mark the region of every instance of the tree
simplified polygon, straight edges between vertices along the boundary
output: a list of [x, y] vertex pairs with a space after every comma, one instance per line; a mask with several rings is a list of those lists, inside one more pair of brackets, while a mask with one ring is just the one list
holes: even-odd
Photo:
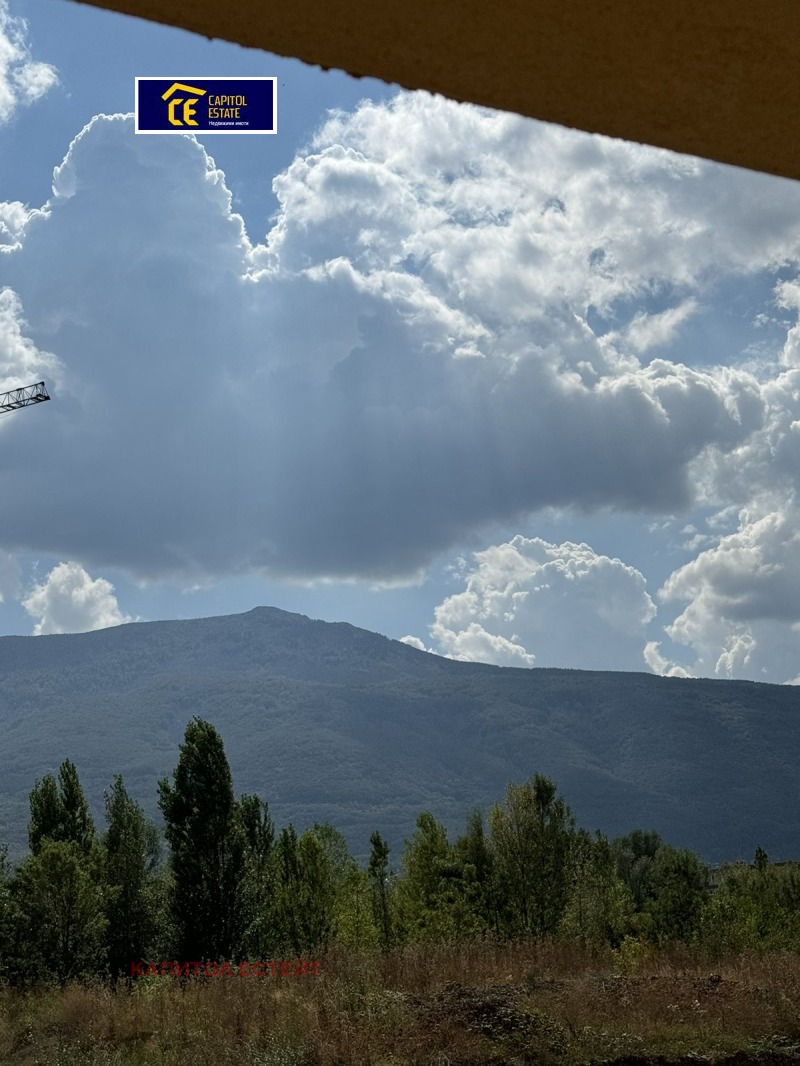
[[269, 913], [272, 889], [270, 858], [275, 844], [274, 825], [266, 802], [255, 795], [244, 794], [239, 803], [241, 820], [246, 842], [246, 859], [247, 871], [245, 889], [245, 904], [247, 932], [246, 937], [248, 950], [256, 957], [263, 957], [269, 953]]
[[658, 851], [653, 862], [652, 873], [653, 896], [647, 901], [645, 908], [649, 935], [656, 943], [679, 939], [687, 942], [692, 939], [699, 925], [703, 908], [707, 900], [707, 890], [708, 876], [707, 869], [689, 849], [680, 851], [668, 845], [663, 845]]
[[[314, 829], [307, 830], [299, 839], [294, 827], [291, 823], [281, 831], [274, 849], [272, 861], [272, 905], [270, 909], [270, 929], [272, 946], [278, 950], [290, 951], [296, 954], [325, 947], [330, 942], [334, 929], [336, 898], [336, 873], [327, 848], [322, 842]], [[327, 845], [331, 844], [330, 833], [323, 832]]]
[[629, 890], [618, 876], [610, 845], [606, 837], [598, 832], [594, 838], [584, 830], [579, 830], [572, 843], [568, 863], [568, 895], [561, 928], [565, 935], [588, 947], [600, 948], [606, 945], [617, 946], [623, 937], [633, 906]]
[[405, 842], [400, 886], [405, 922], [412, 939], [425, 939], [442, 940], [447, 939], [447, 926], [445, 888], [443, 881], [452, 866], [451, 849], [444, 826], [429, 812], [422, 812], [417, 818], [415, 831], [411, 839]]
[[269, 812], [268, 804], [255, 795], [243, 794], [239, 802], [241, 821], [245, 834], [248, 851], [258, 868], [265, 866], [274, 842], [274, 825]]
[[146, 958], [157, 929], [157, 903], [151, 876], [155, 862], [152, 830], [141, 808], [127, 793], [121, 775], [116, 775], [111, 790], [105, 794], [107, 829], [105, 837], [105, 869], [108, 892], [106, 910], [109, 925], [108, 952], [109, 967], [113, 978], [128, 970], [129, 964]]
[[333, 929], [336, 888], [333, 868], [326, 850], [313, 829], [306, 831], [300, 838], [297, 845], [299, 880], [300, 950], [324, 949], [328, 946]]
[[357, 863], [351, 855], [345, 838], [341, 832], [330, 823], [315, 823], [312, 828], [313, 832], [323, 849], [330, 869], [336, 892], [340, 892], [348, 882], [354, 869], [358, 869]]
[[14, 952], [18, 979], [24, 982], [54, 978], [63, 983], [72, 978], [96, 972], [101, 968], [105, 951], [106, 918], [98, 849], [87, 858], [75, 841], [56, 841], [44, 837], [36, 854], [28, 857], [17, 870], [11, 884], [11, 902], [15, 931]]
[[234, 796], [231, 774], [221, 738], [213, 725], [196, 717], [187, 726], [172, 784], [166, 778], [159, 782], [159, 804], [165, 819], [165, 835], [171, 849], [170, 862], [173, 880], [171, 907], [176, 933], [176, 948], [181, 959], [188, 961], [233, 959], [243, 942], [247, 917], [245, 895], [246, 835]]
[[442, 941], [466, 938], [480, 932], [483, 924], [471, 905], [471, 894], [474, 882], [473, 871], [467, 872], [457, 850], [449, 843], [445, 827], [428, 812], [423, 812], [417, 819], [415, 834], [406, 843], [403, 859], [403, 873], [398, 888], [403, 907], [403, 917], [407, 933], [416, 939]]
[[291, 823], [281, 830], [272, 855], [272, 875], [273, 893], [270, 909], [270, 937], [273, 947], [278, 950], [288, 950], [298, 953], [302, 950], [302, 916], [300, 912], [301, 879], [297, 832]]
[[31, 816], [28, 828], [29, 846], [32, 854], [37, 855], [45, 839], [60, 839], [63, 821], [63, 811], [61, 798], [59, 794], [55, 776], [48, 773], [41, 781], [37, 780], [30, 794], [29, 799]]
[[59, 767], [58, 782], [53, 774], [49, 774], [36, 783], [30, 794], [31, 819], [29, 823], [29, 842], [31, 853], [37, 854], [44, 839], [75, 842], [84, 854], [88, 854], [96, 837], [94, 826], [75, 766], [70, 760], [65, 760]]
[[85, 854], [90, 850], [95, 838], [95, 829], [83, 791], [79, 781], [75, 765], [66, 759], [61, 765], [59, 771], [59, 786], [63, 815], [63, 840], [74, 841]]
[[611, 849], [616, 865], [618, 875], [625, 884], [630, 892], [636, 911], [641, 911], [654, 894], [652, 871], [655, 857], [664, 842], [657, 832], [638, 829], [612, 842]]
[[371, 891], [374, 919], [379, 932], [380, 942], [384, 952], [388, 951], [392, 938], [392, 932], [389, 905], [388, 890], [389, 869], [388, 864], [390, 848], [379, 832], [375, 830], [370, 837], [371, 850], [368, 865], [368, 877]]
[[325, 854], [333, 887], [333, 910], [331, 936], [334, 940], [354, 948], [365, 948], [377, 946], [376, 929], [372, 914], [370, 883], [367, 872], [360, 869], [351, 854], [344, 835], [330, 823], [315, 823], [312, 830], [320, 843]]
[[766, 853], [758, 847], [753, 866], [742, 863], [731, 864], [720, 871], [718, 887], [703, 909], [700, 919], [698, 938], [705, 949], [719, 955], [729, 952], [779, 950], [800, 950], [800, 864], [770, 865]]
[[537, 774], [526, 784], [508, 786], [504, 804], [495, 806], [490, 813], [491, 843], [495, 861], [498, 889], [504, 900], [499, 922], [506, 935], [543, 937], [556, 931], [566, 905], [567, 885], [566, 863], [574, 830], [574, 820], [569, 809], [557, 793], [555, 784], [547, 777]]
[[347, 876], [341, 891], [337, 898], [335, 913], [334, 938], [338, 943], [354, 949], [367, 950], [385, 946], [391, 934], [389, 921], [379, 929], [375, 919], [373, 891], [368, 871], [359, 868], [355, 861]]
[[456, 841], [456, 852], [462, 865], [466, 899], [473, 914], [477, 919], [481, 931], [499, 932], [499, 905], [495, 875], [495, 867], [494, 856], [485, 832], [483, 816], [480, 810], [474, 809], [467, 818], [466, 832]]

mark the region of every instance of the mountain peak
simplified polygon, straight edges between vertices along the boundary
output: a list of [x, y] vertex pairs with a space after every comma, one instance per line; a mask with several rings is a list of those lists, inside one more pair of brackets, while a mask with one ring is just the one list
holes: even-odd
[[195, 714], [214, 722], [223, 737], [238, 791], [258, 792], [269, 802], [277, 823], [331, 821], [344, 831], [356, 853], [366, 852], [370, 833], [377, 828], [397, 847], [412, 831], [417, 814], [427, 808], [457, 832], [470, 808], [499, 801], [508, 782], [526, 780], [536, 771], [552, 776], [582, 825], [616, 834], [638, 827], [654, 827], [667, 839], [717, 861], [750, 855], [758, 843], [777, 859], [800, 852], [800, 810], [793, 753], [800, 742], [800, 691], [788, 686], [658, 677], [654, 675], [506, 668], [447, 660], [346, 623], [327, 623], [266, 605], [241, 614], [186, 620], [136, 623], [69, 637], [0, 638], [0, 718], [5, 732], [0, 779], [0, 839], [24, 847], [28, 794], [35, 781], [70, 757], [76, 764], [97, 817], [113, 774], [121, 772], [131, 793], [156, 816], [156, 780], [173, 770], [186, 724]]

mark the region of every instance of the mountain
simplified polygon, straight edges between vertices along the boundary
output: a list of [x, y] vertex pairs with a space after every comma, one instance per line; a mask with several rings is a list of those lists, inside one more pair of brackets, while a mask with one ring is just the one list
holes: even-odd
[[84, 634], [0, 638], [0, 718], [5, 742], [0, 760], [0, 835], [17, 855], [25, 848], [29, 790], [37, 780], [67, 757], [75, 762], [96, 818], [102, 822], [102, 796], [117, 771], [150, 815], [157, 816], [156, 781], [173, 770], [186, 724], [196, 714], [213, 722], [223, 736], [237, 792], [257, 792], [267, 799], [277, 824], [331, 821], [344, 832], [355, 855], [366, 854], [370, 832], [378, 828], [398, 850], [421, 810], [430, 810], [456, 834], [471, 807], [500, 801], [506, 784], [542, 772], [553, 778], [582, 826], [618, 835], [637, 827], [655, 828], [672, 843], [693, 848], [710, 862], [751, 856], [759, 843], [773, 859], [800, 857], [800, 689], [746, 682], [662, 678], [651, 674], [504, 668], [444, 659], [344, 623], [327, 623], [263, 606], [245, 614], [189, 620], [136, 623]]

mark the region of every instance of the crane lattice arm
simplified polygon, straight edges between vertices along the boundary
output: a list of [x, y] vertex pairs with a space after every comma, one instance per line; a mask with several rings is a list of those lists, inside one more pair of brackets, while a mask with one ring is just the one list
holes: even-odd
[[43, 381], [33, 385], [13, 390], [0, 395], [0, 413], [15, 410], [22, 407], [46, 401], [50, 399]]

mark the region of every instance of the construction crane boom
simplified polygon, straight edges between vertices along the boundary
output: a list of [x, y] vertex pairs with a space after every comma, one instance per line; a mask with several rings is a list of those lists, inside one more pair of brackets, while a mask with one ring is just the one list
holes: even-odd
[[19, 408], [49, 400], [50, 398], [43, 381], [26, 387], [15, 389], [0, 395], [0, 413], [15, 410]]

